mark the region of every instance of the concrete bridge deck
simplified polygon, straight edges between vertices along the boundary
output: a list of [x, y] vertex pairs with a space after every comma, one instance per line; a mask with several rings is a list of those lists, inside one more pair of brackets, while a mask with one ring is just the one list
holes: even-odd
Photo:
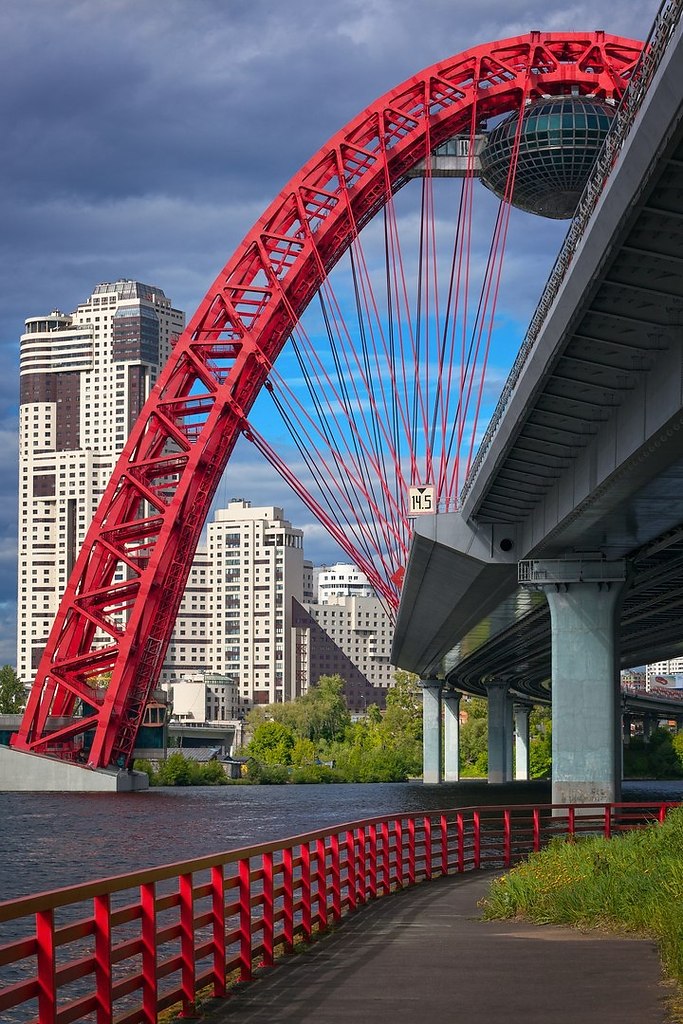
[[453, 1024], [457, 1022], [548, 1024], [610, 1024], [667, 1024], [666, 996], [670, 990], [662, 984], [657, 952], [651, 941], [551, 926], [537, 927], [524, 922], [483, 922], [477, 904], [487, 890], [490, 873], [472, 874], [441, 879], [386, 897], [352, 915], [335, 930], [299, 954], [287, 958], [256, 981], [242, 987], [231, 999], [208, 1005], [205, 1019], [216, 1024], [386, 1024]]

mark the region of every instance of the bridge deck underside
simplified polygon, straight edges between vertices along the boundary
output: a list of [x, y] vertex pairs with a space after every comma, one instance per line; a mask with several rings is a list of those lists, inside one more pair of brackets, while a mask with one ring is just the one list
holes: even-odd
[[[480, 624], [445, 655], [446, 679], [451, 685], [474, 694], [486, 695], [480, 680], [490, 675], [512, 677], [514, 690], [537, 699], [549, 700], [551, 671], [550, 652], [550, 616], [545, 598], [539, 593], [528, 597], [532, 608], [520, 616], [519, 591], [515, 591], [495, 612], [499, 623], [507, 616], [509, 624], [494, 636], [485, 635], [493, 623], [491, 618]], [[620, 621], [620, 657], [623, 668], [665, 658], [683, 656], [683, 530], [680, 535], [647, 547], [634, 558], [632, 577], [622, 607]]]
[[[632, 224], [615, 248], [611, 261], [580, 310], [546, 372], [542, 384], [478, 502], [474, 515], [479, 522], [521, 522], [528, 518], [573, 461], [577, 459], [603, 425], [632, 400], [638, 385], [657, 363], [661, 353], [680, 342], [683, 325], [683, 142], [677, 141], [645, 200], [639, 203], [631, 218]], [[633, 537], [631, 524], [620, 525], [611, 513], [609, 528], [611, 546], [627, 548]], [[666, 502], [662, 522], [656, 522], [657, 508], [652, 506], [646, 520], [652, 536], [669, 528], [671, 503]], [[596, 524], [591, 538], [581, 522], [581, 542], [585, 549], [603, 544], [604, 524]], [[563, 532], [561, 545], [566, 549], [567, 537]], [[668, 498], [682, 494], [678, 487]]]

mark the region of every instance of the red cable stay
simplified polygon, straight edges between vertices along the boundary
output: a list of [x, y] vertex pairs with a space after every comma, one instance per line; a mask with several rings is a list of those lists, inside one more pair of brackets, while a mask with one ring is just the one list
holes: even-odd
[[[283, 475], [355, 563], [365, 571], [390, 609], [398, 605], [400, 572], [410, 544], [409, 486], [433, 484], [440, 508], [453, 509], [475, 444], [510, 213], [507, 201], [498, 210], [486, 264], [477, 284], [472, 174], [461, 179], [459, 199], [451, 194], [449, 258], [442, 264], [443, 219], [436, 215], [431, 153], [455, 135], [469, 138], [472, 153], [475, 134], [488, 120], [521, 108], [526, 100], [570, 92], [618, 100], [641, 53], [641, 44], [602, 33], [532, 33], [471, 49], [425, 69], [384, 95], [343, 128], [295, 175], [252, 228], [214, 282], [173, 351], [133, 429], [97, 511], [63, 596], [14, 745], [27, 751], [73, 758], [77, 738], [91, 730], [90, 766], [128, 765], [149, 695], [158, 678], [196, 548], [211, 502], [238, 438], [244, 435]], [[271, 397], [298, 451], [296, 462], [277, 454], [249, 416], [261, 388]], [[423, 163], [419, 214], [399, 210], [397, 194]], [[416, 224], [417, 255], [400, 241], [411, 219]], [[48, 718], [73, 718], [57, 731], [48, 731]], [[104, 672], [112, 675], [104, 694], [94, 683]], [[371, 255], [383, 250], [384, 272], [377, 272]], [[513, 158], [504, 196], [511, 197], [515, 171]], [[274, 364], [290, 338], [277, 370]]]

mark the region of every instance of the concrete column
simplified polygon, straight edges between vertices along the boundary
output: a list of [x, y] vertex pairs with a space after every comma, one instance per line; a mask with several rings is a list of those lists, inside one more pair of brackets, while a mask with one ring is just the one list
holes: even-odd
[[520, 781], [529, 779], [529, 718], [531, 709], [530, 705], [514, 704], [515, 758], [515, 779]]
[[659, 726], [660, 718], [658, 714], [654, 713], [646, 713], [643, 717], [643, 734], [645, 739], [649, 739]]
[[441, 717], [441, 698], [443, 687], [441, 681], [435, 679], [421, 680], [423, 699], [423, 784], [439, 784], [442, 780], [442, 740]]
[[461, 694], [453, 690], [444, 690], [442, 696], [444, 708], [444, 781], [459, 781], [460, 777], [459, 766], [459, 715]]
[[622, 712], [622, 741], [623, 745], [627, 745], [630, 741], [631, 737], [632, 715], [628, 712]]
[[620, 683], [617, 644], [617, 624], [624, 579], [608, 582], [572, 582], [543, 587], [550, 607], [552, 640], [552, 740], [553, 772], [552, 798], [555, 803], [617, 802], [620, 798], [621, 778]]
[[502, 783], [512, 780], [512, 703], [509, 697], [509, 686], [505, 680], [490, 680], [485, 683], [488, 699], [488, 783]]

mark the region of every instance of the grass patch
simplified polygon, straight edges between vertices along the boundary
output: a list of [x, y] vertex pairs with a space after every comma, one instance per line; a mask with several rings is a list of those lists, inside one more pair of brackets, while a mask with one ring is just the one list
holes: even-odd
[[485, 919], [523, 917], [537, 924], [553, 923], [584, 927], [600, 927], [647, 936], [656, 940], [665, 972], [679, 985], [683, 985], [683, 808], [671, 811], [666, 821], [607, 840], [602, 838], [584, 838], [574, 842], [558, 839], [495, 881], [482, 905]]

